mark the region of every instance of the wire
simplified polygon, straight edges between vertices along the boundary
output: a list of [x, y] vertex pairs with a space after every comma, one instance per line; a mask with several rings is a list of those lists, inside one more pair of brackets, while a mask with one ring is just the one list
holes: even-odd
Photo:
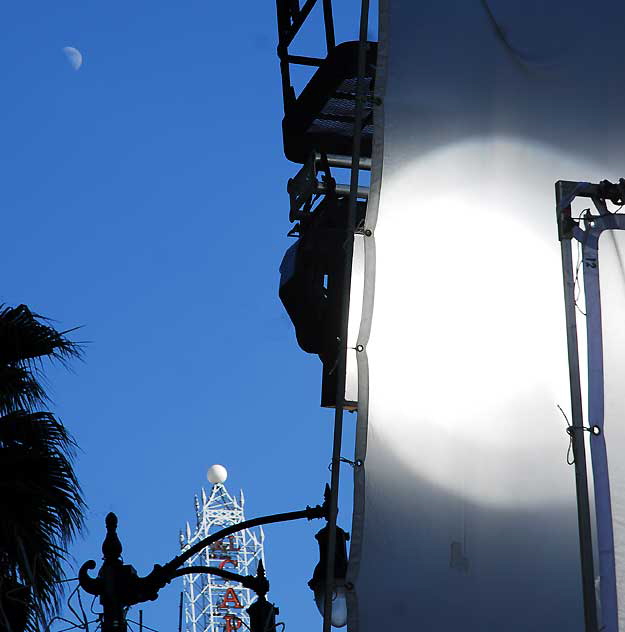
[[[148, 626], [144, 623], [142, 623], [142, 627], [146, 629], [146, 630], [150, 630], [152, 632], [160, 632], [160, 631], [155, 629]], [[126, 621], [128, 622], [136, 624], [134, 625], [139, 625], [139, 623], [138, 622], [127, 618]]]
[[569, 436], [569, 445], [567, 451], [566, 460], [568, 465], [575, 465], [575, 460], [573, 455], [573, 433], [572, 431], [573, 427], [568, 418], [566, 414], [560, 405], [556, 404], [557, 408], [559, 409], [563, 416], [566, 422], [567, 426], [567, 433]]
[[50, 628], [55, 621], [62, 621], [71, 624], [70, 626], [57, 631], [58, 632], [67, 632], [74, 629], [88, 629], [87, 625], [98, 622], [97, 618], [91, 621], [87, 621], [75, 623], [70, 620], [58, 615], [52, 618], [46, 625], [43, 632], [48, 632]]
[[73, 607], [71, 603], [71, 600], [73, 596], [77, 593], [80, 586], [78, 584], [72, 591], [69, 596], [67, 600], [67, 605], [69, 609], [78, 621], [82, 620], [81, 616], [78, 613]]
[[[57, 620], [63, 621], [67, 623], [73, 624], [73, 622], [60, 616], [54, 616], [47, 624], [44, 629], [44, 632], [46, 632], [49, 630], [51, 625]], [[75, 625], [74, 623], [74, 627], [78, 627]]]
[[244, 620], [240, 618], [235, 615], [233, 615], [235, 620], [239, 621], [246, 629], [251, 631], [251, 629]]
[[93, 606], [97, 598], [97, 595], [93, 597], [90, 607], [90, 610], [92, 614], [102, 614], [99, 612], [97, 612], [93, 610]]
[[69, 627], [59, 630], [58, 632], [65, 632], [78, 628], [82, 628], [82, 624], [78, 623], [80, 624], [75, 624]]
[[86, 626], [90, 623], [96, 623], [97, 621], [98, 620], [94, 620], [90, 621], [86, 621], [84, 625], [83, 624], [76, 624], [71, 627], [60, 629], [62, 630], [56, 631], [59, 632], [67, 632], [70, 630], [78, 628], [83, 629], [85, 624]]
[[86, 632], [89, 632], [89, 624], [88, 620], [87, 615], [83, 606], [81, 597], [81, 593], [79, 590], [77, 593], [78, 601], [82, 616], [83, 617], [84, 625]]
[[[356, 463], [344, 457], [340, 457], [339, 460], [341, 463], [345, 463], [349, 465], [353, 468], [355, 467]], [[333, 465], [331, 461], [328, 465], [328, 470], [332, 472]]]

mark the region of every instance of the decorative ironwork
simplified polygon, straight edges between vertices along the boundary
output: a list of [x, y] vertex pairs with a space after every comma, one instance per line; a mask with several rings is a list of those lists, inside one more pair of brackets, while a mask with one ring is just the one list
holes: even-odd
[[[304, 510], [264, 516], [249, 520], [237, 522], [187, 544], [179, 555], [163, 565], [155, 564], [153, 570], [146, 577], [139, 577], [133, 566], [123, 563], [121, 558], [122, 546], [117, 535], [117, 516], [110, 512], [106, 518], [107, 535], [103, 545], [104, 561], [95, 579], [87, 572], [96, 568], [95, 560], [86, 561], [79, 570], [79, 584], [86, 592], [99, 597], [103, 610], [100, 621], [102, 632], [127, 632], [126, 614], [129, 606], [158, 598], [158, 591], [177, 577], [201, 573], [216, 575], [227, 581], [234, 581], [257, 593], [258, 597], [247, 611], [250, 616], [250, 632], [271, 632], [275, 627], [274, 620], [278, 610], [264, 598], [269, 588], [261, 558], [257, 560], [256, 576], [240, 575], [211, 564], [184, 565], [213, 544], [223, 542], [230, 543], [230, 536], [263, 525], [302, 519], [328, 518], [329, 500], [329, 489], [326, 485], [324, 504], [313, 507], [307, 506]], [[238, 598], [235, 591], [226, 590], [221, 604], [226, 609], [234, 604]], [[243, 618], [234, 616], [227, 619], [228, 625], [227, 632], [239, 629]], [[220, 518], [225, 519], [226, 514], [222, 514]]]

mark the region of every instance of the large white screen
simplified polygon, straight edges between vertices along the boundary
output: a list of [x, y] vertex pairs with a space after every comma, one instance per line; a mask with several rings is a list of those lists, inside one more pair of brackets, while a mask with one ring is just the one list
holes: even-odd
[[490, 16], [483, 2], [388, 1], [382, 4], [378, 85], [384, 105], [377, 110], [375, 147], [367, 227], [374, 232], [365, 245], [365, 297], [359, 342], [366, 348], [359, 356], [359, 410], [356, 455], [365, 465], [356, 468], [353, 534], [349, 578], [356, 586], [350, 604], [350, 629], [362, 632], [396, 629], [481, 632], [582, 631], [583, 618], [573, 469], [566, 464], [567, 438], [557, 404], [569, 409], [561, 271], [554, 208], [554, 181], [616, 179], [625, 173], [623, 155], [625, 102], [621, 86], [613, 83], [622, 66], [620, 27], [625, 23], [625, 6], [616, 0], [492, 1]]
[[[607, 467], [609, 489], [599, 477], [596, 492], [598, 499], [611, 501], [611, 505], [598, 504], [598, 521], [602, 531], [599, 535], [599, 548], [607, 583], [615, 575], [616, 584], [618, 629], [625, 630], [625, 462], [623, 456], [625, 452], [625, 271], [624, 267], [625, 235], [622, 230], [610, 230], [602, 234], [599, 242], [598, 267], [600, 283], [600, 301], [588, 305], [589, 316], [594, 318], [597, 311], [601, 322], [602, 338], [601, 350], [603, 375], [603, 398], [591, 400], [590, 423], [600, 423], [603, 416], [603, 437], [592, 437], [591, 442], [605, 442], [606, 456], [593, 445], [593, 455], [597, 468]], [[604, 585], [602, 579], [601, 592], [605, 607], [613, 616], [614, 604], [614, 586]], [[605, 612], [604, 617], [608, 632], [615, 629], [613, 619]], [[590, 369], [597, 370], [594, 354]], [[597, 266], [591, 272], [596, 274]]]

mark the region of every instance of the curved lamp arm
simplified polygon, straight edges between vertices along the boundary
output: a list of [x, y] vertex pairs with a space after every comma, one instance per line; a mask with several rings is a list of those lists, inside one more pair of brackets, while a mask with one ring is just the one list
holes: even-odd
[[232, 534], [246, 529], [269, 524], [296, 520], [305, 518], [309, 520], [329, 517], [327, 504], [325, 501], [323, 505], [318, 505], [312, 508], [308, 506], [304, 510], [260, 517], [241, 522], [221, 530], [204, 538], [188, 549], [168, 562], [164, 567], [173, 567], [177, 568], [191, 557], [208, 546]]
[[307, 506], [304, 510], [264, 516], [241, 522], [216, 532], [201, 540], [162, 566], [156, 564], [153, 570], [145, 579], [163, 586], [177, 576], [175, 572], [184, 562], [208, 546], [232, 534], [246, 529], [264, 525], [307, 518], [309, 520], [323, 518], [328, 519], [329, 511], [329, 497], [330, 493], [329, 486], [326, 485], [323, 504], [313, 507]]
[[[163, 565], [156, 564], [151, 572], [144, 577], [138, 577], [132, 566], [123, 564], [121, 557], [122, 546], [116, 534], [117, 518], [112, 512], [106, 517], [107, 535], [103, 544], [104, 562], [98, 578], [91, 578], [87, 571], [97, 567], [92, 559], [81, 566], [79, 573], [80, 584], [86, 592], [127, 605], [132, 605], [157, 598], [158, 591], [177, 577], [196, 572], [212, 574], [239, 582], [263, 596], [267, 593], [269, 586], [262, 563], [259, 563], [257, 576], [244, 576], [214, 567], [204, 566], [191, 566], [180, 568], [188, 559], [211, 544], [239, 531], [263, 525], [302, 519], [329, 518], [329, 488], [326, 484], [323, 504], [313, 507], [307, 506], [304, 510], [265, 516], [244, 521], [228, 527], [208, 536]], [[108, 580], [104, 581], [100, 575], [107, 576]]]
[[265, 576], [264, 568], [261, 560], [258, 566], [258, 573], [256, 576], [250, 575], [245, 576], [215, 567], [200, 565], [184, 567], [175, 571], [172, 575], [172, 579], [178, 577], [189, 574], [202, 573], [215, 575], [231, 581], [235, 581], [240, 583], [246, 588], [253, 590], [258, 596], [265, 596], [269, 589], [269, 583]]

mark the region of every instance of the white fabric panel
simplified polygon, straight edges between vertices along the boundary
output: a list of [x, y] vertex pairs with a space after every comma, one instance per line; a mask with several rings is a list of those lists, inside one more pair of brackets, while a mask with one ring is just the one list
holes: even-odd
[[602, 435], [591, 437], [597, 518], [599, 558], [601, 574], [600, 588], [604, 627], [609, 632], [619, 629], [625, 630], [625, 464], [622, 457], [625, 452], [625, 389], [623, 385], [625, 373], [625, 271], [624, 267], [625, 235], [622, 230], [609, 230], [601, 234], [599, 252], [591, 246], [584, 246], [584, 277], [588, 330], [589, 384], [589, 422], [602, 428]]
[[349, 403], [357, 402], [358, 396], [358, 374], [356, 348], [361, 318], [364, 286], [364, 235], [356, 234], [354, 239], [350, 297], [350, 309], [348, 323], [348, 329], [346, 375], [345, 402]]
[[365, 463], [355, 471], [354, 519], [349, 578], [356, 586], [350, 601], [350, 631], [369, 632], [396, 628], [457, 632], [583, 630], [583, 617], [573, 469], [566, 465], [567, 438], [557, 404], [569, 409], [561, 271], [555, 222], [554, 181], [616, 179], [625, 173], [623, 155], [625, 98], [619, 85], [609, 89], [622, 64], [620, 29], [625, 22], [625, 3], [610, 0], [586, 1], [500, 0], [490, 2], [491, 16], [482, 2], [423, 0], [419, 2], [388, 0], [382, 5], [378, 88], [384, 104], [377, 112], [371, 196], [366, 227], [374, 231], [366, 246], [365, 305], [359, 340], [366, 350], [359, 354], [359, 408], [356, 457]]
[[625, 234], [621, 231], [608, 231], [600, 238], [600, 276], [603, 347], [604, 393], [604, 436], [606, 445], [610, 484], [618, 610], [618, 622], [620, 630], [625, 630], [625, 271], [623, 267], [625, 251]]

